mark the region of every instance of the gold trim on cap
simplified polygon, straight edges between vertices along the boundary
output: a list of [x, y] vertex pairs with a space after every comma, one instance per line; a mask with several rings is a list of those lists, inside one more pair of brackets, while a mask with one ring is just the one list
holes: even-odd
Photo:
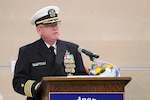
[[50, 18], [39, 21], [36, 22], [36, 24], [43, 24], [52, 23], [57, 21], [57, 22], [61, 20], [57, 17], [53, 18]]
[[32, 94], [31, 90], [32, 86], [35, 81], [33, 80], [28, 80], [25, 84], [24, 88], [24, 92], [26, 96], [31, 97], [33, 97]]

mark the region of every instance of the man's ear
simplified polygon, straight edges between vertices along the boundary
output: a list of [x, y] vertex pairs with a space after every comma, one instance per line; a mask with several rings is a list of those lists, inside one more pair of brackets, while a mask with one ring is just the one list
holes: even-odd
[[39, 26], [38, 27], [37, 25], [36, 30], [39, 35], [41, 35], [41, 30]]

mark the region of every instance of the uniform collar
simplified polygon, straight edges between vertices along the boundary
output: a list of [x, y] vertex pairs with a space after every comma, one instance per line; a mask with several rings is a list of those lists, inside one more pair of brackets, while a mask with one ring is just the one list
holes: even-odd
[[56, 50], [56, 40], [55, 43], [52, 45], [47, 44], [49, 43], [44, 42], [48, 48], [51, 46], [53, 46]]

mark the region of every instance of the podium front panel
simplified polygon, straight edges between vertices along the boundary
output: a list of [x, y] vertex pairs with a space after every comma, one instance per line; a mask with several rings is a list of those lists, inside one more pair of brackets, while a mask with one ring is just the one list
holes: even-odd
[[86, 77], [81, 77], [78, 76], [74, 77], [44, 77], [43, 80], [42, 84], [40, 88], [42, 95], [42, 100], [49, 100], [49, 92], [59, 92], [57, 93], [66, 92], [76, 92], [80, 93], [87, 92], [93, 93], [104, 92], [110, 93], [120, 92], [124, 93], [124, 88], [126, 85], [131, 79], [131, 77]]

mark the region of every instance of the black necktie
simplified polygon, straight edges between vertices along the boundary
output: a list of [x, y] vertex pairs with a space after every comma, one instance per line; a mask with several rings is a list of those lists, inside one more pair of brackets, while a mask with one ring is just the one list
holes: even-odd
[[55, 60], [55, 55], [56, 57], [54, 50], [55, 48], [52, 46], [50, 46], [49, 49], [52, 56], [52, 61], [54, 64]]
[[55, 55], [54, 49], [56, 49], [52, 46], [49, 47], [51, 53], [52, 53], [54, 57]]

